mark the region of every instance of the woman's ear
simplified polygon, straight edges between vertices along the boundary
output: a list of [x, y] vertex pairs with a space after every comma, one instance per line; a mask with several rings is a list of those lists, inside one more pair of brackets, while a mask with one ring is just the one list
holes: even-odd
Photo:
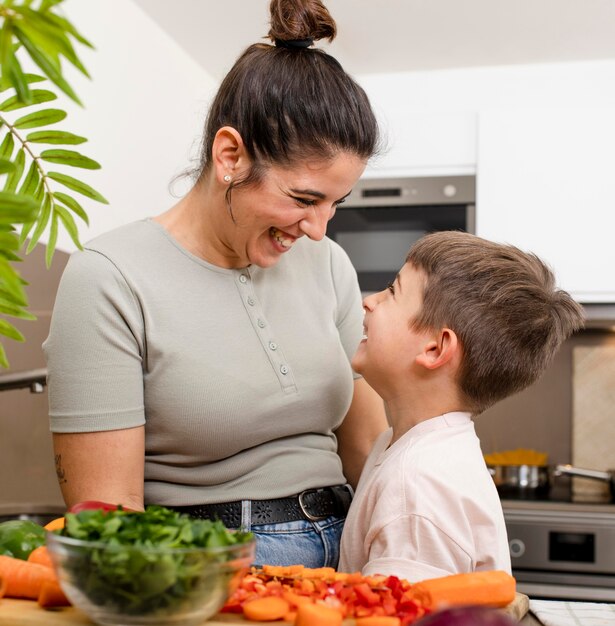
[[449, 328], [443, 328], [438, 333], [436, 337], [431, 339], [423, 346], [423, 350], [416, 356], [416, 362], [427, 369], [434, 370], [450, 362], [453, 358], [459, 354], [460, 346], [456, 333]]
[[249, 160], [246, 149], [240, 134], [235, 128], [228, 126], [224, 126], [217, 131], [212, 144], [212, 160], [217, 182], [223, 185], [227, 185], [241, 172], [249, 167]]

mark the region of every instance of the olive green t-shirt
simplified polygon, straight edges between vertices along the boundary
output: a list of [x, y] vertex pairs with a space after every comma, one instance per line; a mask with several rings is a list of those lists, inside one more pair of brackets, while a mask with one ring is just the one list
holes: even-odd
[[[59, 286], [48, 339], [43, 345], [47, 360], [51, 431], [59, 433], [100, 431], [145, 426], [145, 503], [179, 505], [283, 497], [311, 488], [345, 483], [334, 432], [350, 406], [354, 377], [348, 362], [361, 338], [363, 313], [356, 273], [342, 248], [327, 238], [318, 243], [302, 237], [272, 268], [221, 269], [187, 252], [157, 223], [149, 219], [129, 224], [97, 238], [71, 256]], [[112, 467], [100, 467], [101, 474], [114, 471]]]

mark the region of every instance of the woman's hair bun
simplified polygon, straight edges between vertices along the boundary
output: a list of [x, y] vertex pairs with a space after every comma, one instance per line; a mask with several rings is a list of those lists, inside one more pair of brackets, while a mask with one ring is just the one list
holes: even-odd
[[320, 0], [270, 0], [271, 27], [268, 34], [272, 42], [278, 41], [308, 40], [310, 39], [315, 41], [323, 39], [333, 40], [336, 35], [336, 25], [328, 10]]

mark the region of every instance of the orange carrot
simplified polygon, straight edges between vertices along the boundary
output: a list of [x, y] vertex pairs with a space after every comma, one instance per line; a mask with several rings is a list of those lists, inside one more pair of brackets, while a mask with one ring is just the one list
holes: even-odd
[[35, 563], [49, 567], [54, 567], [50, 556], [47, 547], [43, 545], [36, 548], [31, 552], [27, 559], [28, 562]]
[[504, 571], [494, 570], [458, 574], [421, 581], [413, 585], [411, 589], [412, 596], [425, 606], [433, 610], [449, 606], [474, 604], [498, 607], [503, 607], [514, 600], [516, 583], [514, 578]]
[[298, 607], [297, 615], [293, 626], [341, 626], [343, 621], [342, 613], [336, 610], [320, 604], [304, 604]]
[[400, 626], [401, 621], [398, 617], [390, 616], [369, 616], [371, 617], [356, 618], [355, 622], [356, 626]]
[[5, 580], [1, 575], [0, 577], [0, 598], [2, 598], [5, 594], [6, 588], [6, 584]]
[[302, 575], [303, 579], [317, 579], [326, 580], [333, 579], [336, 573], [335, 569], [331, 567], [322, 567], [318, 568], [305, 568]]
[[4, 579], [6, 586], [5, 595], [11, 597], [37, 599], [42, 588], [44, 582], [57, 582], [57, 578], [54, 570], [49, 567], [15, 558], [4, 555], [0, 555], [0, 578]]
[[290, 577], [302, 574], [306, 568], [302, 565], [281, 566], [269, 565], [263, 565], [262, 568], [264, 574], [268, 576], [282, 578], [290, 578]]
[[312, 602], [312, 600], [309, 596], [300, 595], [289, 590], [282, 590], [282, 598], [288, 602], [291, 607], [297, 607], [303, 604]]
[[45, 581], [42, 586], [38, 598], [38, 605], [44, 608], [48, 608], [62, 606], [68, 606], [71, 604], [61, 588], [57, 581], [49, 582], [51, 581]]
[[65, 519], [64, 517], [60, 517], [53, 520], [46, 524], [44, 527], [46, 530], [51, 531], [62, 529], [64, 528], [65, 524]]
[[289, 611], [289, 605], [287, 601], [282, 598], [274, 596], [270, 596], [249, 601], [243, 604], [243, 613], [246, 618], [253, 621], [273, 621], [282, 619]]

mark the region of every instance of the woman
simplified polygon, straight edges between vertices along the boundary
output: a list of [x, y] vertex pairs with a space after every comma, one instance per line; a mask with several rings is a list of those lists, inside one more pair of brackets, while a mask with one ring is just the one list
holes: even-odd
[[44, 347], [48, 362], [50, 410], [57, 470], [66, 503], [95, 499], [139, 509], [154, 502], [201, 517], [220, 518], [228, 527], [250, 527], [258, 537], [256, 563], [337, 565], [340, 532], [352, 494], [346, 483], [355, 484], [374, 437], [386, 426], [381, 401], [362, 379], [354, 378], [348, 361], [362, 335], [362, 307], [355, 273], [345, 253], [325, 236], [327, 223], [357, 181], [377, 144], [377, 125], [366, 96], [331, 56], [310, 47], [314, 40], [335, 37], [335, 23], [319, 0], [272, 0], [270, 37], [275, 45], [255, 44], [246, 49], [224, 80], [208, 115], [196, 185], [179, 203], [161, 216], [127, 225], [97, 238], [72, 256], [61, 281], [49, 335]]

